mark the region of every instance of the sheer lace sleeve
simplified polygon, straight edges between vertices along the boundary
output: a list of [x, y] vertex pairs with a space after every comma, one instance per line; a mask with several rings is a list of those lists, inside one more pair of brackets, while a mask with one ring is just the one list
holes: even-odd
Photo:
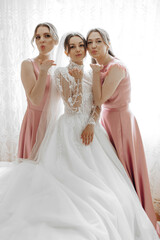
[[[102, 108], [98, 106], [93, 103], [91, 109], [91, 111], [89, 119], [88, 124], [92, 124], [95, 125], [96, 123], [97, 122], [98, 122], [100, 114], [101, 109]], [[85, 73], [85, 78], [92, 87], [93, 72], [91, 68], [87, 73], [86, 75]]]
[[100, 107], [93, 104], [91, 110], [90, 118], [89, 119], [88, 124], [93, 124], [94, 126], [99, 119], [101, 108]]
[[68, 73], [68, 69], [66, 68], [57, 68], [55, 72], [55, 80], [57, 87], [57, 88], [61, 95], [65, 104], [74, 112], [79, 112], [81, 107], [82, 101], [82, 85], [81, 81], [80, 81], [76, 83], [75, 79]]

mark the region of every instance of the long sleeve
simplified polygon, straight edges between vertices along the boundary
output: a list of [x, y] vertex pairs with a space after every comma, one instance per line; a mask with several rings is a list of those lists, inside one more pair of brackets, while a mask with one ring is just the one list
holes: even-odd
[[89, 119], [88, 124], [93, 124], [94, 126], [99, 119], [101, 108], [100, 107], [93, 104], [91, 109], [91, 113]]
[[[88, 124], [93, 124], [94, 126], [99, 119], [101, 110], [101, 107], [98, 106], [93, 103], [92, 104], [90, 115], [88, 122]], [[91, 69], [86, 76], [86, 80], [91, 84], [92, 87], [93, 81], [93, 73]]]

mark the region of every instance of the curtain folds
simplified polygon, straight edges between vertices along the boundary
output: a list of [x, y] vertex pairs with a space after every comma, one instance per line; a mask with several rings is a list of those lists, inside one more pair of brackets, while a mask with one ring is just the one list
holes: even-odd
[[26, 99], [20, 76], [20, 71], [21, 63], [24, 59], [34, 57], [37, 53], [30, 43], [35, 26], [41, 22], [47, 21], [53, 23], [58, 30], [60, 38], [63, 33], [70, 31], [78, 31], [85, 35], [90, 28], [99, 27], [106, 29], [110, 36], [114, 53], [128, 66], [131, 75], [132, 91], [132, 108], [138, 121], [142, 135], [146, 151], [148, 164], [152, 163], [156, 158], [160, 158], [160, 151], [158, 147], [160, 144], [160, 109], [159, 105], [160, 101], [160, 96], [159, 92], [160, 86], [159, 60], [160, 48], [160, 0], [154, 0], [86, 0], [28, 0], [24, 2], [20, 0], [1, 0], [0, 3], [0, 96], [0, 161], [13, 161], [16, 157], [18, 140], [20, 128], [26, 108]]

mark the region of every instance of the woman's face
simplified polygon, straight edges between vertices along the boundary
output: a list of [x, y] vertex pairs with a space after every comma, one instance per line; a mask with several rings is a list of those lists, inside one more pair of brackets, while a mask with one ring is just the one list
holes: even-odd
[[100, 32], [91, 32], [88, 38], [87, 45], [87, 49], [89, 53], [92, 57], [96, 59], [101, 58], [105, 56], [108, 49], [108, 48], [107, 44], [105, 44], [100, 34], [98, 33]]
[[[73, 62], [77, 63], [78, 64], [82, 64], [83, 60], [86, 55], [86, 53], [84, 43], [82, 39], [78, 36], [73, 36], [75, 37], [71, 37], [69, 41], [69, 49], [70, 49], [68, 53], [67, 54]], [[67, 50], [68, 52], [68, 49]]]
[[40, 53], [44, 55], [49, 53], [50, 52], [51, 52], [55, 45], [55, 42], [50, 32], [48, 27], [44, 26], [39, 26], [37, 30], [35, 36], [35, 41], [38, 49]]

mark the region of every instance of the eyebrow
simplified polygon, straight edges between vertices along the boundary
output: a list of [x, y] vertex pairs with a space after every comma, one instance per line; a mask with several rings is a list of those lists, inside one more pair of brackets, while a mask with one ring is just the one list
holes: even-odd
[[[50, 34], [50, 32], [45, 32], [47, 33], [42, 33], [45, 34]], [[41, 35], [37, 33], [38, 34], [34, 34], [37, 36], [38, 35]]]
[[[94, 40], [101, 40], [101, 38], [97, 38]], [[90, 40], [91, 41], [93, 39], [88, 39], [88, 42]]]
[[[74, 43], [70, 43], [69, 46], [74, 45], [76, 45]], [[78, 43], [80, 44], [84, 42], [82, 41], [80, 42]]]

